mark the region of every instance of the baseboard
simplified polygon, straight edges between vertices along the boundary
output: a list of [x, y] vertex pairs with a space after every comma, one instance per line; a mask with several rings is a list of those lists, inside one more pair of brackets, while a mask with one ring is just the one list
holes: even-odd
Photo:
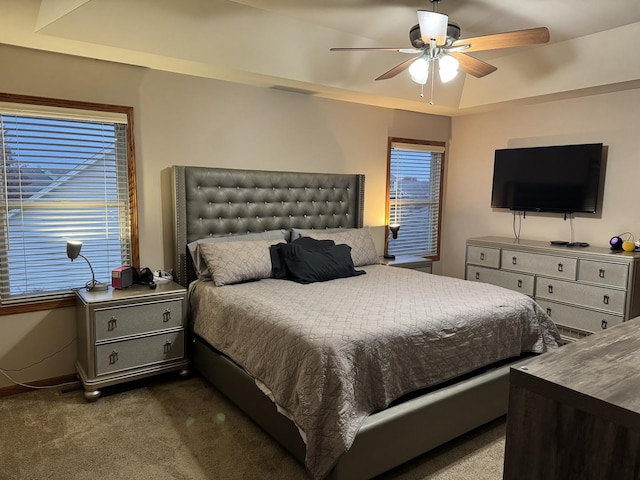
[[[79, 382], [78, 378], [76, 374], [70, 374], [68, 375], [30, 382], [24, 382], [35, 386], [42, 387], [52, 386], [74, 382]], [[19, 385], [13, 385], [5, 387], [0, 387], [0, 398], [33, 391], [33, 389]]]

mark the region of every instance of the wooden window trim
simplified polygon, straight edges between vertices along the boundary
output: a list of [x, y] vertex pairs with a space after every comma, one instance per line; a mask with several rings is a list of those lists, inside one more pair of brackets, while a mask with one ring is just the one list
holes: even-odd
[[[137, 189], [134, 132], [134, 107], [80, 101], [14, 94], [0, 92], [0, 102], [37, 105], [41, 106], [109, 112], [125, 114], [127, 118], [127, 136], [130, 214], [131, 232], [131, 258], [133, 265], [138, 265], [140, 252], [139, 246]], [[4, 306], [0, 306], [0, 316], [71, 307], [75, 305], [75, 297], [70, 293], [68, 298], [63, 298], [55, 300], [31, 301], [27, 303]]]

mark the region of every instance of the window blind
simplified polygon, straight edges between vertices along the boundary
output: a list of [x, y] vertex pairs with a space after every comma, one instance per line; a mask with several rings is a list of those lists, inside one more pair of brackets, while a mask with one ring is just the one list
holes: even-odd
[[91, 262], [97, 280], [110, 283], [112, 268], [131, 263], [131, 238], [126, 115], [115, 116], [112, 112], [107, 120], [77, 115], [67, 118], [59, 112], [48, 116], [43, 112], [22, 113], [0, 109], [0, 157], [2, 170], [0, 174], [0, 221], [3, 227], [0, 242], [0, 300], [3, 305], [34, 299], [56, 298], [68, 294], [71, 288], [83, 286], [92, 277], [89, 265], [81, 258], [71, 261], [66, 255], [66, 240], [74, 240], [83, 242], [81, 253]]
[[400, 225], [398, 239], [394, 239], [389, 234], [387, 246], [388, 253], [395, 255], [416, 255], [433, 257], [439, 255], [438, 249], [441, 176], [444, 147], [433, 145], [392, 142], [389, 154], [389, 224]]

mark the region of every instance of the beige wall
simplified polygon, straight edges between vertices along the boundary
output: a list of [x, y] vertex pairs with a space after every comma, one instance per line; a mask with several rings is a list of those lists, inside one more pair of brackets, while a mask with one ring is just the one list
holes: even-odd
[[[494, 150], [500, 148], [577, 143], [604, 143], [608, 149], [604, 195], [601, 212], [595, 215], [576, 215], [573, 223], [576, 241], [584, 241], [594, 245], [607, 247], [610, 236], [629, 230], [640, 240], [640, 212], [634, 204], [640, 200], [640, 114], [640, 90], [631, 90], [490, 113], [454, 118], [452, 124], [452, 139], [449, 152], [447, 191], [444, 214], [442, 270], [445, 275], [464, 277], [464, 244], [466, 239], [473, 236], [494, 235], [513, 237], [512, 214], [506, 210], [491, 210], [490, 205]], [[521, 225], [520, 238], [543, 240], [570, 240], [570, 221], [564, 221], [561, 214], [527, 214]]]
[[[135, 133], [137, 164], [141, 254], [141, 265], [156, 268], [172, 268], [170, 194], [162, 185], [168, 167], [175, 164], [259, 169], [366, 174], [365, 225], [378, 226], [384, 222], [387, 136], [449, 141], [451, 122], [449, 118], [351, 104], [292, 93], [179, 75], [99, 61], [38, 52], [0, 45], [0, 63], [4, 66], [0, 81], [0, 92], [33, 95], [133, 106], [135, 110]], [[70, 308], [31, 314], [0, 316], [0, 368], [21, 369], [63, 348], [75, 335], [74, 310]], [[18, 380], [25, 382], [73, 373], [76, 350], [75, 342], [68, 347], [38, 364], [11, 374]], [[382, 245], [383, 228], [375, 228], [377, 244]], [[11, 384], [0, 376], [0, 387]]]
[[[629, 230], [640, 239], [639, 215], [633, 207], [640, 178], [640, 91], [636, 90], [456, 118], [439, 117], [338, 102], [271, 89], [263, 89], [109, 63], [0, 46], [0, 61], [5, 67], [0, 78], [0, 91], [134, 106], [142, 266], [171, 268], [170, 195], [162, 185], [168, 167], [174, 164], [365, 174], [367, 184], [365, 223], [375, 227], [383, 222], [387, 135], [450, 142], [446, 167], [442, 260], [435, 270], [451, 276], [463, 277], [465, 239], [473, 235], [512, 235], [512, 215], [505, 211], [494, 211], [489, 207], [494, 149], [507, 147], [584, 142], [602, 142], [609, 146], [603, 209], [597, 216], [575, 216], [575, 240], [606, 246], [610, 235]], [[75, 321], [73, 308], [31, 314], [0, 316], [0, 368], [21, 369], [59, 350], [75, 337]], [[31, 381], [72, 373], [76, 352], [75, 342], [67, 348], [40, 363], [12, 374], [18, 381]], [[522, 222], [521, 237], [535, 239], [569, 239], [569, 224], [558, 215], [529, 214]], [[382, 229], [376, 228], [377, 242], [381, 245]], [[10, 383], [0, 375], [0, 388]]]

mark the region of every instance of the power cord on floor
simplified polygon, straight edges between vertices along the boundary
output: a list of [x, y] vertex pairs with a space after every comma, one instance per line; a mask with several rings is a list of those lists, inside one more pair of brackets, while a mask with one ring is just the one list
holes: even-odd
[[31, 364], [15, 369], [5, 369], [0, 367], [0, 373], [1, 373], [14, 384], [28, 388], [35, 389], [45, 389], [58, 388], [63, 386], [77, 383], [76, 381], [72, 382], [66, 382], [59, 384], [47, 386], [38, 386], [22, 383], [12, 378], [7, 372], [19, 372], [32, 367], [39, 364], [48, 359], [60, 353], [66, 349], [76, 341], [76, 336], [60, 348], [54, 352], [50, 354]]

